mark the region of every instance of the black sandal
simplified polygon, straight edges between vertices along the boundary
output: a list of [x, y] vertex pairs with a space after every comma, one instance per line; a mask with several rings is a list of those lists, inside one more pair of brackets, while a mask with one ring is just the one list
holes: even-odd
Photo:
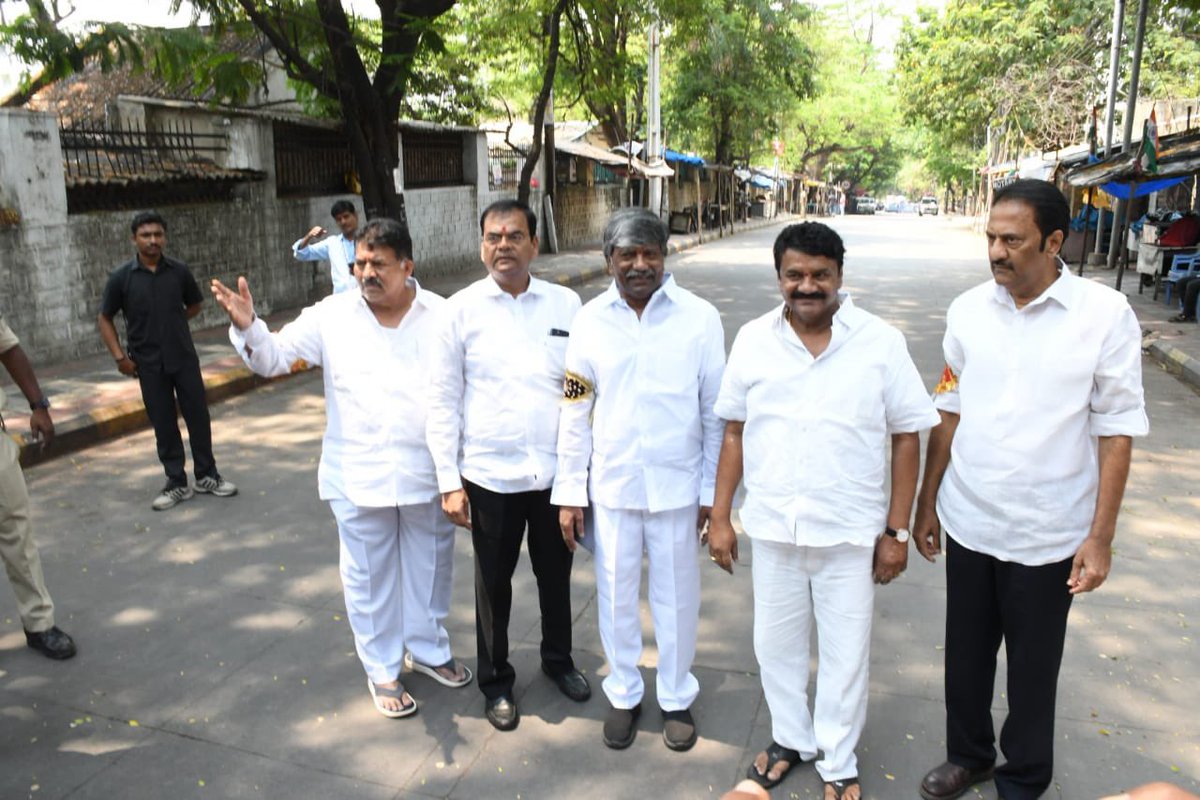
[[833, 788], [835, 793], [835, 800], [841, 800], [848, 789], [855, 786], [859, 786], [859, 781], [857, 777], [852, 777], [844, 779], [832, 781], [826, 781], [825, 786]]
[[[770, 789], [782, 782], [803, 760], [797, 750], [784, 747], [773, 741], [765, 751], [768, 758], [766, 768], [761, 775], [752, 762], [747, 771], [747, 777], [766, 789]], [[781, 762], [788, 763], [788, 768], [776, 779], [771, 779], [768, 774]]]
[[1172, 323], [1195, 322], [1196, 320], [1184, 313], [1181, 313], [1168, 319], [1168, 322]]

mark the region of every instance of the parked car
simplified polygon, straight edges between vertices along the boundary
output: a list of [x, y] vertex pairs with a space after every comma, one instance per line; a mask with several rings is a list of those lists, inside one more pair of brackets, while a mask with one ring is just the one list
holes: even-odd
[[938, 202], [935, 196], [930, 195], [926, 195], [919, 201], [917, 209], [919, 217], [928, 214], [936, 217], [939, 212]]
[[873, 197], [864, 195], [858, 198], [856, 202], [857, 213], [867, 215], [874, 215], [876, 211], [877, 207], [876, 201]]

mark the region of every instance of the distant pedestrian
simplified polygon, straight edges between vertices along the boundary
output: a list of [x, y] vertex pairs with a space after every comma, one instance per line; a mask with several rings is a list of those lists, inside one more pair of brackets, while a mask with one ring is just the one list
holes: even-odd
[[317, 225], [292, 245], [293, 255], [298, 261], [329, 261], [333, 294], [357, 288], [353, 267], [355, 259], [355, 233], [359, 225], [358, 217], [353, 203], [347, 200], [339, 200], [332, 205], [331, 214], [340, 231], [338, 235], [327, 236], [327, 229]]
[[549, 501], [556, 468], [556, 445], [567, 341], [580, 301], [575, 291], [532, 277], [529, 268], [538, 251], [536, 215], [525, 204], [506, 199], [490, 205], [481, 215], [481, 258], [489, 274], [450, 297], [433, 346], [427, 438], [437, 471], [443, 510], [454, 523], [471, 529], [475, 560], [476, 630], [479, 686], [485, 698], [485, 716], [497, 730], [510, 731], [520, 723], [514, 692], [515, 670], [509, 659], [509, 624], [512, 600], [512, 579], [528, 529], [527, 550], [536, 579], [541, 621], [540, 667], [566, 697], [581, 703], [590, 697], [590, 686], [572, 659], [570, 576], [573, 555], [560, 536], [557, 510]]
[[1179, 280], [1175, 288], [1181, 303], [1181, 313], [1172, 317], [1167, 321], [1176, 323], [1189, 322], [1196, 322], [1198, 310], [1200, 310], [1200, 276], [1192, 276]]
[[[914, 526], [916, 548], [931, 562], [940, 551], [943, 532], [947, 545], [945, 654], [946, 762], [926, 773], [919, 790], [926, 800], [950, 800], [994, 775], [998, 795], [1008, 800], [1040, 798], [1052, 781], [1057, 682], [1072, 599], [1101, 586], [1109, 573], [1117, 518], [1131, 461], [1132, 437], [1148, 433], [1142, 386], [1140, 326], [1124, 295], [1073, 275], [1058, 256], [1069, 231], [1070, 213], [1066, 199], [1052, 183], [1020, 179], [995, 193], [986, 229], [992, 279], [958, 296], [949, 307], [943, 344], [946, 367], [934, 397], [942, 421], [931, 433]], [[1007, 657], [1007, 715], [998, 740], [1006, 762], [997, 768], [992, 704], [998, 649], [1003, 641]]]
[[[731, 518], [735, 490], [744, 476], [746, 493], [740, 521], [753, 542], [754, 645], [772, 725], [772, 741], [750, 765], [746, 776], [769, 789], [805, 762], [813, 761], [825, 784], [824, 800], [860, 800], [856, 748], [866, 720], [870, 636], [876, 583], [889, 583], [907, 567], [910, 516], [919, 473], [920, 433], [939, 420], [899, 330], [855, 305], [842, 289], [844, 245], [837, 233], [823, 223], [809, 222], [783, 228], [773, 248], [782, 305], [743, 326], [734, 342], [715, 411], [725, 421], [709, 540], [712, 561], [730, 572], [739, 552]], [[810, 714], [808, 700], [810, 633], [815, 623], [819, 653], [814, 709]]]
[[283, 375], [298, 358], [323, 368], [327, 422], [318, 472], [319, 496], [329, 502], [340, 536], [340, 568], [350, 625], [376, 708], [386, 717], [397, 718], [415, 713], [418, 706], [399, 681], [402, 663], [452, 689], [468, 684], [472, 673], [453, 658], [444, 621], [450, 606], [454, 526], [442, 513], [434, 466], [425, 441], [427, 371], [424, 363], [442, 298], [421, 288], [413, 276], [412, 243], [407, 228], [390, 219], [373, 219], [357, 233], [356, 281], [361, 290], [326, 297], [274, 334], [255, 314], [246, 278], [239, 278], [236, 292], [213, 280], [212, 293], [231, 318], [230, 339], [246, 363], [260, 376]]
[[599, 632], [611, 673], [602, 684], [610, 705], [603, 729], [604, 744], [621, 750], [634, 742], [645, 686], [637, 663], [643, 650], [639, 605], [643, 551], [649, 559], [648, 594], [658, 652], [656, 699], [663, 715], [663, 741], [671, 750], [689, 750], [698, 738], [691, 708], [700, 686], [692, 671], [700, 606], [699, 543], [710, 514], [721, 428], [713, 410], [724, 365], [724, 333], [717, 308], [681, 287], [665, 269], [668, 229], [656, 215], [643, 209], [623, 209], [613, 214], [603, 233], [603, 250], [613, 281], [607, 291], [584, 306], [576, 318], [567, 350], [565, 393], [558, 440], [558, 469], [550, 502], [560, 506], [562, 536], [572, 550], [583, 531], [585, 505], [593, 511]]
[[[58, 660], [72, 658], [76, 653], [76, 647], [71, 637], [55, 625], [53, 602], [45, 585], [39, 552], [33, 537], [27, 488], [19, 462], [19, 448], [12, 438], [4, 433], [4, 420], [0, 415], [0, 553], [14, 594], [28, 646], [50, 658]], [[30, 426], [33, 435], [44, 447], [53, 440], [55, 429], [49, 413], [50, 403], [42, 391], [35, 374], [16, 336], [0, 314], [0, 361], [28, 401], [31, 409]], [[5, 393], [0, 389], [0, 413], [5, 409]]]
[[[151, 504], [154, 510], [166, 510], [194, 496], [185, 471], [185, 456], [177, 420], [176, 401], [187, 425], [195, 475], [194, 491], [225, 497], [237, 494], [237, 487], [219, 474], [212, 451], [211, 426], [199, 361], [187, 322], [200, 312], [203, 296], [187, 265], [164, 254], [167, 240], [166, 222], [157, 212], [140, 212], [131, 222], [132, 240], [136, 251], [132, 260], [112, 270], [105, 287], [98, 322], [99, 333], [121, 373], [139, 380], [144, 405], [155, 432], [158, 456], [166, 473], [167, 483]], [[129, 340], [123, 349], [113, 320], [119, 312], [124, 315]]]

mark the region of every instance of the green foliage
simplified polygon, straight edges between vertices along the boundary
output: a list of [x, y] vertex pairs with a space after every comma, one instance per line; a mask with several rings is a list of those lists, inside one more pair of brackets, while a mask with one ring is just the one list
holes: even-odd
[[891, 183], [900, 165], [900, 149], [895, 140], [904, 128], [888, 75], [879, 64], [880, 54], [869, 38], [861, 38], [840, 12], [823, 14], [813, 40], [817, 64], [813, 96], [797, 104], [785, 118], [786, 162], [794, 169], [804, 171], [811, 176], [849, 182], [855, 187], [864, 187], [877, 193]]
[[[989, 126], [1017, 150], [1051, 150], [1083, 140], [1091, 110], [1106, 94], [1113, 0], [952, 0], [943, 13], [924, 8], [903, 30], [897, 49], [896, 78], [905, 115], [928, 133], [922, 152], [928, 157], [930, 170], [946, 185], [969, 186], [974, 174], [970, 168], [984, 164], [983, 146]], [[1151, 3], [1152, 13], [1147, 23], [1139, 93], [1143, 98], [1192, 97], [1200, 92], [1200, 24], [1194, 11], [1200, 7], [1200, 0]], [[1137, 3], [1128, 3], [1121, 80], [1128, 81]]]
[[718, 163], [742, 162], [769, 149], [770, 141], [782, 132], [786, 113], [811, 95], [815, 55], [810, 43], [811, 6], [792, 0], [669, 0], [660, 5], [662, 15], [672, 26], [663, 51], [665, 97], [663, 105], [664, 127], [678, 135], [672, 146], [711, 153]]

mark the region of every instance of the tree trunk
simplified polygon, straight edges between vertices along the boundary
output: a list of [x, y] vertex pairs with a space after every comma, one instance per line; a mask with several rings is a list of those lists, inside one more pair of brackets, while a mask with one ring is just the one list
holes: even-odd
[[[535, 103], [532, 142], [521, 171], [518, 187], [518, 201], [528, 205], [531, 192], [530, 181], [537, 162], [542, 152], [542, 141], [546, 107], [552, 92], [560, 45], [560, 25], [568, 0], [558, 0], [546, 21], [546, 30], [549, 40], [542, 85]], [[555, 187], [546, 187], [546, 192], [551, 193]], [[546, 157], [553, 158], [555, 154], [551, 153]]]

